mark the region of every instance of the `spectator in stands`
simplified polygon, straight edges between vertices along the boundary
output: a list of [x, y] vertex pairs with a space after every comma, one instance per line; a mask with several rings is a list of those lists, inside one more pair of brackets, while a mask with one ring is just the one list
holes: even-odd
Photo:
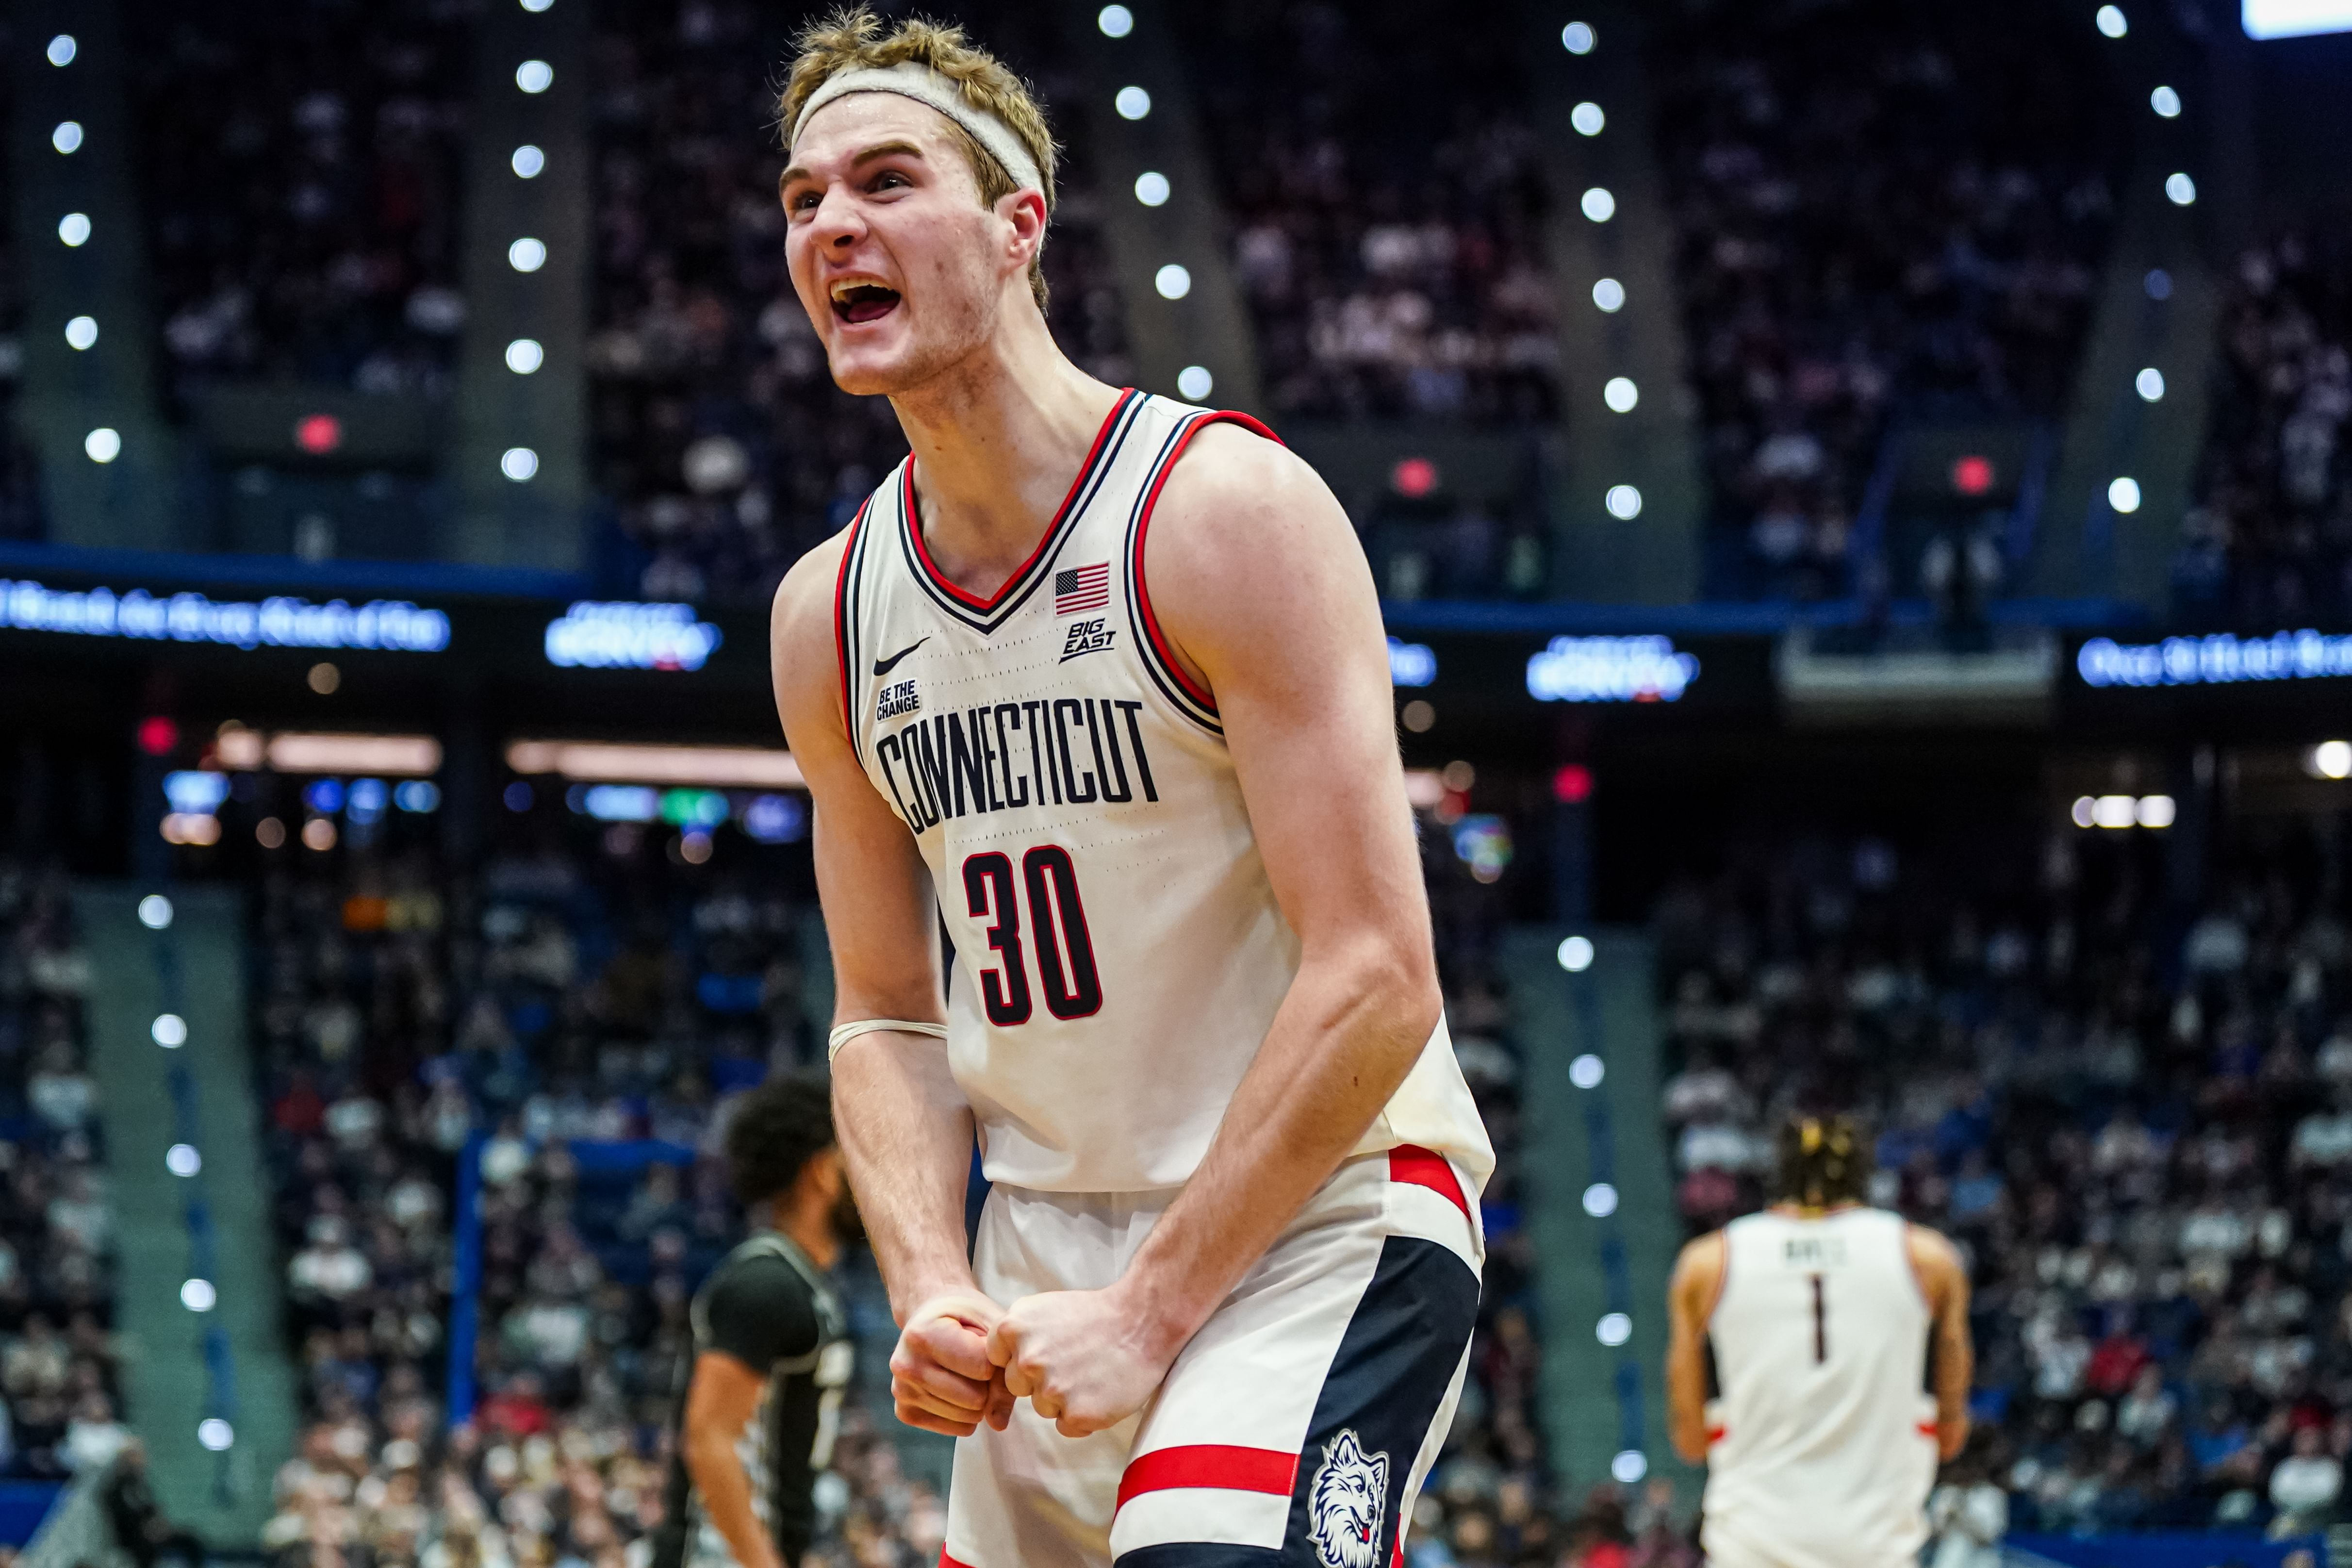
[[113, 1470], [102, 1487], [101, 1502], [115, 1542], [138, 1568], [152, 1568], [165, 1554], [176, 1555], [190, 1568], [202, 1568], [208, 1555], [204, 1542], [191, 1531], [172, 1522], [163, 1513], [148, 1479], [144, 1444], [132, 1436], [122, 1441], [113, 1460]]

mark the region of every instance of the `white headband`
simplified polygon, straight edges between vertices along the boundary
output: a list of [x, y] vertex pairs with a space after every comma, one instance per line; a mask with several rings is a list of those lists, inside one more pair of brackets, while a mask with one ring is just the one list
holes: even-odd
[[837, 99], [857, 92], [887, 92], [907, 97], [932, 108], [961, 127], [1004, 168], [1018, 188], [1045, 189], [1042, 173], [1022, 141], [1002, 117], [969, 104], [951, 79], [919, 61], [906, 60], [887, 68], [866, 68], [840, 72], [827, 79], [809, 98], [791, 131], [793, 142], [815, 111]]

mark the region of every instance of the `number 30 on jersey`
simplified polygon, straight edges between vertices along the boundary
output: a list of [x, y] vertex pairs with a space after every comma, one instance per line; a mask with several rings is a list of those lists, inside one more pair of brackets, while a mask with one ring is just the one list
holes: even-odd
[[[1022, 854], [1018, 885], [1011, 858], [1002, 851], [975, 852], [963, 861], [961, 875], [970, 916], [989, 921], [988, 944], [999, 956], [1000, 965], [975, 974], [987, 1018], [1001, 1028], [1026, 1024], [1034, 1011], [1024, 946], [1034, 946], [1037, 977], [1048, 1013], [1064, 1020], [1092, 1016], [1103, 1004], [1100, 981], [1073, 861], [1067, 850], [1057, 845], [1041, 845]], [[1027, 942], [1024, 945], [1021, 892], [1025, 892]]]

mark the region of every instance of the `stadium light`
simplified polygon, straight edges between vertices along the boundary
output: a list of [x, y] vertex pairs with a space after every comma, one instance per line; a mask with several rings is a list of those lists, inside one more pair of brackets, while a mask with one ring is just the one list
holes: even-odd
[[500, 468], [505, 477], [516, 483], [527, 482], [535, 477], [540, 466], [538, 456], [533, 449], [526, 447], [514, 447], [506, 450], [500, 458]]
[[2137, 511], [2142, 502], [2142, 489], [2135, 479], [2126, 476], [2115, 479], [2107, 489], [2107, 500], [2112, 510], [2120, 514], [2128, 515]]
[[166, 929], [172, 924], [174, 911], [171, 900], [162, 894], [150, 894], [142, 897], [137, 907], [137, 916], [142, 925], [151, 930], [160, 931]]
[[1604, 313], [1613, 313], [1622, 309], [1626, 301], [1626, 292], [1621, 282], [1613, 278], [1603, 277], [1595, 282], [1591, 294], [1595, 306]]
[[2166, 382], [2161, 371], [2155, 367], [2146, 367], [2137, 374], [2134, 385], [2138, 395], [2145, 402], [2153, 403], [2162, 400], [2166, 390]]
[[59, 220], [57, 232], [61, 242], [68, 247], [79, 247], [89, 240], [92, 232], [91, 221], [86, 213], [73, 212], [66, 215]]
[[214, 1415], [200, 1422], [197, 1430], [197, 1437], [201, 1446], [211, 1452], [224, 1452], [234, 1445], [234, 1433], [230, 1422]]
[[544, 242], [535, 237], [524, 237], [517, 239], [509, 246], [508, 257], [511, 268], [521, 273], [532, 273], [541, 269], [547, 260], [548, 249]]
[[1597, 223], [1605, 223], [1612, 217], [1616, 209], [1616, 203], [1612, 194], [1604, 187], [1595, 186], [1586, 190], [1580, 198], [1580, 208], [1588, 220]]
[[79, 121], [68, 120], [59, 122], [54, 129], [51, 139], [53, 147], [61, 154], [71, 154], [79, 149], [84, 140], [83, 129]]
[[120, 455], [122, 444], [119, 432], [110, 427], [101, 426], [89, 431], [84, 440], [85, 454], [94, 462], [103, 465], [112, 463]]
[[1620, 376], [1609, 379], [1603, 389], [1603, 402], [1612, 412], [1622, 414], [1630, 412], [1637, 405], [1639, 399], [1638, 387], [1631, 378]]
[[1590, 1184], [1583, 1193], [1581, 1201], [1584, 1211], [1592, 1217], [1607, 1218], [1617, 1211], [1620, 1197], [1613, 1185], [1604, 1181]]
[[2135, 820], [2140, 827], [2161, 830], [2171, 826], [2177, 819], [2177, 802], [2171, 795], [2153, 795], [2138, 798], [2135, 806]]
[[1555, 957], [1560, 968], [1569, 973], [1580, 973], [1590, 968], [1595, 958], [1595, 947], [1590, 937], [1573, 933], [1559, 943]]
[[2352, 778], [2352, 742], [2336, 740], [2322, 742], [2313, 748], [2309, 762], [2309, 770], [2317, 776], [2331, 780]]
[[99, 327], [94, 318], [88, 315], [79, 315], [73, 318], [67, 323], [64, 335], [69, 346], [78, 351], [85, 351], [94, 345], [99, 336]]
[[544, 363], [545, 355], [542, 345], [536, 340], [529, 338], [517, 338], [507, 346], [504, 356], [506, 365], [513, 374], [528, 375], [536, 373]]
[[1601, 1345], [1612, 1348], [1621, 1346], [1630, 1340], [1633, 1329], [1630, 1315], [1621, 1311], [1612, 1311], [1601, 1316], [1595, 1325], [1595, 1337]]
[[1214, 386], [1213, 376], [1207, 367], [1196, 364], [1183, 367], [1178, 374], [1177, 384], [1180, 395], [1192, 402], [1199, 402], [1209, 396]]
[[2168, 197], [2174, 205], [2184, 207], [2192, 205], [2198, 196], [2194, 179], [2185, 172], [2177, 172], [2167, 177], [2165, 184], [2165, 191]]
[[47, 46], [46, 57], [52, 66], [62, 68], [71, 63], [78, 56], [78, 44], [73, 35], [61, 33], [53, 37]]
[[1112, 4], [1104, 6], [1097, 14], [1097, 26], [1102, 35], [1113, 39], [1124, 38], [1132, 32], [1134, 25], [1133, 14], [1126, 5]]
[[1162, 298], [1171, 300], [1181, 300], [1188, 295], [1192, 285], [1189, 270], [1180, 264], [1171, 262], [1162, 266], [1155, 272], [1154, 282], [1155, 289]]
[[1643, 508], [1643, 498], [1638, 489], [1633, 485], [1621, 483], [1611, 487], [1605, 495], [1604, 505], [1611, 515], [1621, 521], [1632, 521], [1639, 516]]
[[1564, 26], [1561, 33], [1561, 41], [1567, 51], [1573, 55], [1583, 56], [1591, 53], [1597, 43], [1597, 34], [1591, 25], [1581, 21], [1572, 21]]
[[1121, 118], [1130, 121], [1139, 121], [1148, 116], [1151, 108], [1151, 99], [1149, 91], [1139, 85], [1129, 85], [1120, 89], [1115, 96], [1114, 108]]
[[550, 10], [554, 0], [520, 0], [520, 7], [530, 14], [541, 14]]
[[188, 1030], [184, 1019], [175, 1013], [159, 1014], [151, 1024], [151, 1037], [155, 1044], [164, 1048], [174, 1049], [184, 1046], [188, 1037]]
[[1611, 1468], [1612, 1478], [1622, 1485], [1632, 1486], [1639, 1483], [1646, 1477], [1648, 1468], [1646, 1457], [1640, 1449], [1629, 1449], [1619, 1451], [1612, 1459]]
[[1606, 126], [1606, 115], [1598, 104], [1588, 100], [1577, 103], [1570, 113], [1570, 124], [1582, 136], [1592, 137], [1599, 135]]
[[2152, 110], [2161, 118], [2171, 119], [2179, 117], [2182, 110], [2182, 101], [2177, 90], [2168, 85], [2159, 85], [2151, 91], [2150, 103]]
[[1148, 207], [1157, 207], [1165, 204], [1170, 198], [1171, 188], [1166, 174], [1154, 171], [1147, 171], [1138, 176], [1134, 185], [1134, 194], [1139, 203]]
[[1605, 1064], [1598, 1055], [1587, 1053], [1576, 1057], [1570, 1065], [1570, 1077], [1572, 1085], [1580, 1089], [1588, 1090], [1597, 1088], [1605, 1079]]
[[514, 79], [519, 89], [526, 94], [534, 95], [544, 93], [551, 85], [553, 73], [551, 66], [547, 61], [529, 58], [517, 67]]
[[546, 163], [545, 153], [537, 145], [526, 143], [516, 148], [511, 155], [510, 165], [517, 176], [526, 179], [535, 178], [544, 170]]
[[211, 1310], [217, 1301], [217, 1292], [212, 1282], [201, 1278], [192, 1278], [184, 1280], [179, 1293], [180, 1299], [185, 1310], [200, 1313]]
[[2102, 5], [2095, 14], [2095, 21], [2099, 32], [2108, 39], [2120, 39], [2128, 33], [2128, 21], [2121, 8], [2115, 4]]
[[190, 1178], [199, 1173], [202, 1168], [202, 1158], [200, 1152], [194, 1145], [184, 1142], [175, 1142], [166, 1151], [165, 1161], [167, 1170], [175, 1176]]

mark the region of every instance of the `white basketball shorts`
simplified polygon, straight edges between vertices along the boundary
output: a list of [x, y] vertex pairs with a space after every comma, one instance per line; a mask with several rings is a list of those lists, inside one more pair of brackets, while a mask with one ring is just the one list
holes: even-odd
[[[1466, 1369], [1485, 1247], [1472, 1189], [1454, 1164], [1428, 1150], [1403, 1148], [1345, 1161], [1177, 1357], [1153, 1402], [1120, 1426], [1082, 1439], [1066, 1438], [1022, 1400], [1003, 1434], [985, 1427], [957, 1444], [942, 1568], [1392, 1568], [1415, 1498], [1450, 1426]], [[1117, 1280], [1174, 1194], [1066, 1194], [997, 1186], [981, 1219], [974, 1260], [981, 1287], [1003, 1303], [1044, 1291], [1105, 1288]]]

